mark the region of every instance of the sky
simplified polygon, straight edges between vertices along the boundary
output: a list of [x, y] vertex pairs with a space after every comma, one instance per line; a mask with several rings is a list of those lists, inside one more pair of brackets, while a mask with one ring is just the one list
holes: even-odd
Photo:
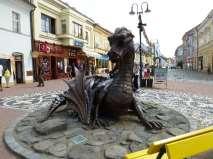
[[[200, 23], [206, 18], [208, 14], [213, 8], [213, 0], [147, 0], [151, 12], [142, 14], [142, 21], [148, 25], [145, 28], [148, 36], [151, 41], [159, 41], [161, 53], [167, 57], [173, 57], [177, 47], [182, 44], [182, 38], [183, 34]], [[143, 1], [139, 0], [63, 0], [66, 2], [70, 4], [70, 5], [94, 20], [99, 24], [110, 31], [114, 32], [115, 28], [124, 26], [131, 30], [135, 36], [134, 42], [139, 42], [139, 32], [137, 27], [138, 23], [138, 19], [137, 15], [129, 15], [130, 10], [133, 3], [137, 3], [139, 5], [139, 9]], [[143, 5], [144, 11], [147, 5]], [[141, 40], [145, 42], [144, 38]]]

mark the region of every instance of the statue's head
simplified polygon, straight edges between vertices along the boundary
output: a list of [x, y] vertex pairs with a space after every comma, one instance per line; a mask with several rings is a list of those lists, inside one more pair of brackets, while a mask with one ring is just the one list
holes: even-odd
[[120, 60], [122, 58], [128, 53], [134, 53], [134, 45], [133, 40], [134, 36], [127, 28], [123, 27], [119, 28], [117, 28], [114, 33], [110, 36], [108, 38], [111, 49], [110, 50], [108, 53], [109, 58], [112, 62], [116, 62]]

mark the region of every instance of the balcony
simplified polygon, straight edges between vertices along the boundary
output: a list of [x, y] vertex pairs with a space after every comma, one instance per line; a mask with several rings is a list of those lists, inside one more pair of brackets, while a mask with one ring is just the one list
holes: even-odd
[[59, 39], [67, 39], [72, 38], [72, 35], [68, 34], [58, 34], [57, 37]]

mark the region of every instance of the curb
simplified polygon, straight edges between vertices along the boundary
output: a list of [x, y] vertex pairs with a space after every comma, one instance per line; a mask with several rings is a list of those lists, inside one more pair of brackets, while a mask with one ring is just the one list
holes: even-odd
[[39, 154], [34, 152], [30, 150], [25, 148], [17, 142], [13, 135], [13, 132], [15, 128], [16, 124], [26, 117], [28, 115], [25, 115], [19, 118], [8, 127], [4, 132], [3, 138], [4, 142], [9, 149], [17, 155], [25, 159], [41, 159], [40, 155]]

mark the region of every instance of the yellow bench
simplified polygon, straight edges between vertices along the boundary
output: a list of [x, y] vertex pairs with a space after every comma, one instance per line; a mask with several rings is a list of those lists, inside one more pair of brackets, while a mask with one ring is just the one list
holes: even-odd
[[149, 148], [144, 150], [131, 153], [126, 155], [125, 159], [172, 159], [183, 159], [187, 157], [190, 157], [209, 150], [213, 150], [213, 126], [211, 126], [200, 130], [192, 131], [192, 132], [162, 140], [152, 143]]

